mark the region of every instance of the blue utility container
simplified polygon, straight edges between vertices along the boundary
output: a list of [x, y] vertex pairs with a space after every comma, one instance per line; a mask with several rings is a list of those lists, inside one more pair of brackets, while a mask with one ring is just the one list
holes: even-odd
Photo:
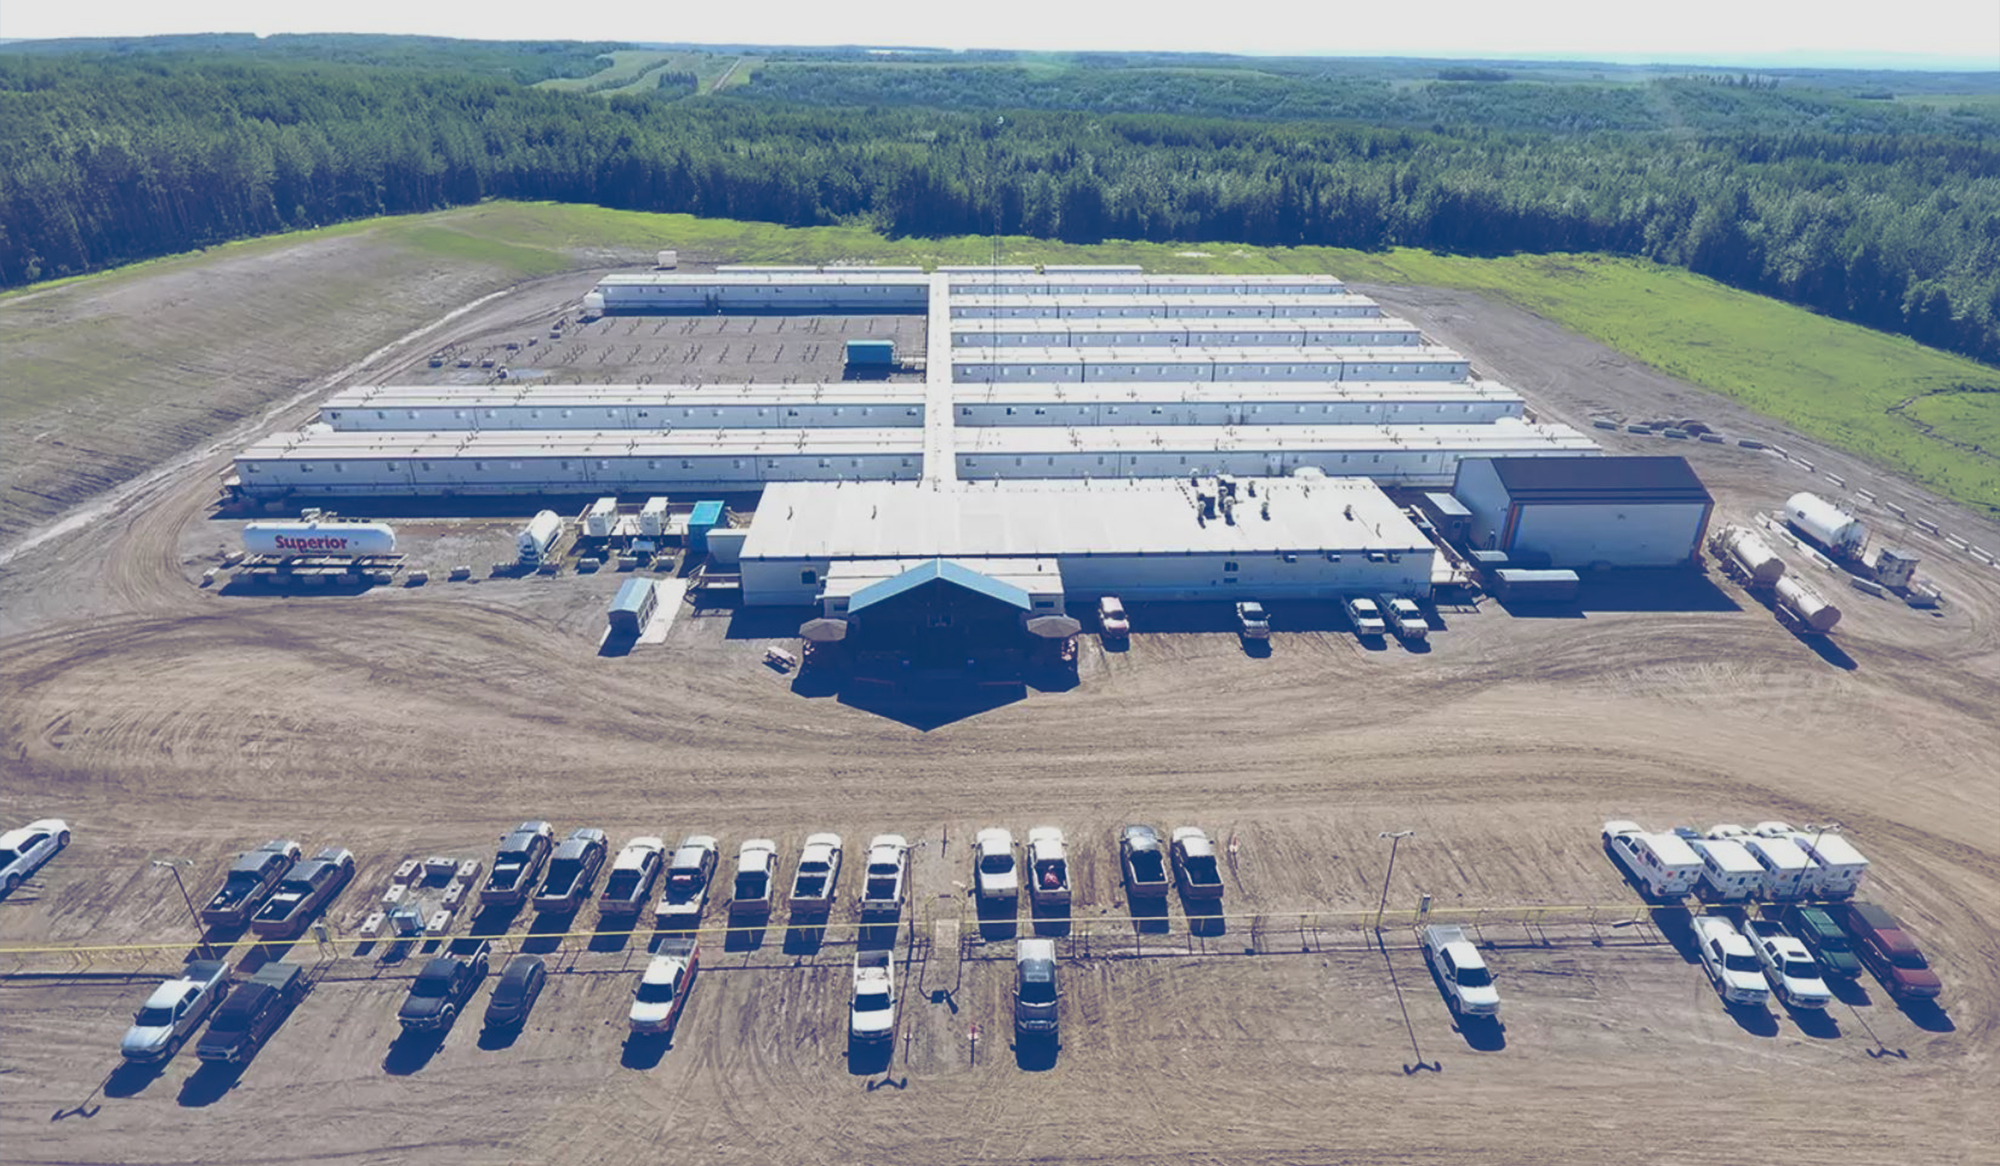
[[724, 524], [724, 502], [717, 500], [696, 502], [688, 520], [686, 538], [686, 545], [690, 551], [706, 552], [707, 547], [707, 535], [709, 530]]

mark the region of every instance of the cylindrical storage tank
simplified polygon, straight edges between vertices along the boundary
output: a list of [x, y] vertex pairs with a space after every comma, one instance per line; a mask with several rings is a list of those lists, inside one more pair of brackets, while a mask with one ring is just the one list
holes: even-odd
[[1824, 634], [1830, 632], [1842, 617], [1840, 611], [1817, 593], [1797, 579], [1787, 576], [1779, 579], [1775, 585], [1777, 601], [1802, 624], [1815, 633]]
[[582, 311], [585, 317], [594, 317], [603, 315], [606, 300], [601, 292], [593, 291], [585, 294], [582, 300]]
[[1792, 525], [1830, 549], [1839, 550], [1858, 550], [1866, 540], [1866, 528], [1858, 519], [1809, 491], [1791, 496], [1786, 503], [1786, 517]]
[[1746, 574], [1754, 586], [1772, 586], [1786, 573], [1787, 566], [1761, 537], [1747, 528], [1731, 525], [1719, 532], [1716, 542], [1721, 551], [1730, 556]]
[[245, 551], [252, 554], [292, 556], [305, 555], [362, 556], [393, 554], [396, 548], [394, 528], [384, 523], [276, 522], [247, 524], [242, 532]]

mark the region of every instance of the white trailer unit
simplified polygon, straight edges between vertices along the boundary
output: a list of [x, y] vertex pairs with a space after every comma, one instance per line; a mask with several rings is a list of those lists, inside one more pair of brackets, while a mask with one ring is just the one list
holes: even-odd
[[1463, 381], [1470, 373], [1470, 361], [1451, 349], [1426, 345], [1397, 348], [1354, 348], [1234, 349], [1192, 347], [1173, 349], [1062, 347], [1041, 348], [985, 346], [955, 349], [951, 355], [954, 382], [1021, 382], [1274, 381], [1402, 380]]
[[1316, 347], [1399, 348], [1422, 345], [1422, 331], [1405, 320], [1392, 318], [1250, 319], [1227, 320], [1119, 318], [955, 319], [951, 328], [954, 347], [1075, 348], [1303, 349]]
[[614, 532], [617, 520], [617, 499], [613, 497], [601, 497], [590, 506], [583, 519], [582, 528], [585, 537], [600, 539], [610, 537]]
[[1204, 425], [1217, 426], [1284, 425], [1479, 425], [1523, 417], [1526, 405], [1518, 394], [1505, 386], [1489, 382], [1406, 382], [1341, 382], [1333, 385], [1280, 382], [1220, 383], [1154, 382], [1127, 385], [1093, 382], [1063, 384], [1003, 382], [954, 385], [952, 396], [954, 420], [959, 427], [1020, 426]]
[[517, 559], [521, 564], [531, 566], [538, 565], [549, 552], [560, 535], [563, 523], [560, 516], [554, 510], [541, 510], [517, 536]]
[[1670, 902], [1682, 900], [1695, 889], [1701, 875], [1702, 861], [1686, 841], [1671, 833], [1648, 833], [1631, 821], [1615, 820], [1605, 823], [1602, 836], [1607, 853], [1638, 882], [1642, 891], [1652, 899]]
[[971, 294], [951, 296], [950, 307], [953, 320], [1010, 319], [1014, 320], [1099, 319], [1217, 320], [1223, 319], [1372, 319], [1384, 316], [1381, 307], [1367, 296], [1348, 294], [1284, 296], [1279, 295], [1229, 296], [1207, 295], [1086, 295], [1070, 294], [1022, 296]]
[[1795, 900], [1804, 897], [1810, 892], [1811, 877], [1815, 872], [1812, 861], [1796, 843], [1785, 837], [1753, 837], [1740, 839], [1742, 846], [1764, 870], [1763, 885], [1760, 892], [1763, 898], [1773, 901]]
[[664, 537], [667, 532], [669, 501], [665, 496], [654, 496], [647, 500], [640, 513], [640, 535], [645, 538], [654, 539]]
[[1786, 519], [1794, 528], [1810, 537], [1833, 553], [1846, 557], [1858, 557], [1867, 539], [1867, 530], [1863, 523], [1837, 506], [1810, 492], [1801, 492], [1790, 497], [1785, 504]]
[[1802, 831], [1791, 836], [1814, 863], [1814, 868], [1809, 877], [1811, 885], [1809, 894], [1821, 898], [1848, 898], [1855, 894], [1867, 872], [1869, 861], [1840, 834]]
[[1689, 840], [1688, 846], [1701, 858], [1701, 894], [1712, 901], [1729, 902], [1749, 901], [1763, 889], [1765, 876], [1764, 868], [1751, 856], [1743, 844], [1735, 839], [1710, 839]]

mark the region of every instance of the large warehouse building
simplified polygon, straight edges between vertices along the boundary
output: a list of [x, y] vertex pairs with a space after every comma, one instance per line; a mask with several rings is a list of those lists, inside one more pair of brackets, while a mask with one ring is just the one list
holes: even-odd
[[1369, 481], [1308, 476], [1283, 479], [999, 482], [942, 491], [882, 482], [829, 486], [788, 483], [767, 488], [739, 556], [744, 598], [748, 604], [823, 604], [827, 616], [842, 615], [844, 591], [826, 587], [830, 572], [870, 579], [882, 577], [884, 562], [919, 564], [934, 559], [1014, 566], [1015, 572], [1056, 579], [1039, 611], [1062, 612], [1065, 600], [1115, 593], [1128, 598], [1184, 599], [1223, 595], [1262, 599], [1328, 597], [1349, 593], [1428, 595], [1437, 551], [1400, 509]]
[[1466, 458], [1459, 463], [1452, 493], [1470, 512], [1470, 539], [1476, 547], [1504, 551], [1517, 561], [1542, 561], [1555, 568], [1679, 566], [1696, 556], [1713, 508], [1713, 500], [1683, 456], [1578, 459]]

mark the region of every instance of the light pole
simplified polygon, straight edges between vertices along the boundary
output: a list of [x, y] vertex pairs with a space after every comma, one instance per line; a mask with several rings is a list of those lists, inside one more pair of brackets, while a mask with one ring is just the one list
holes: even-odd
[[211, 954], [206, 940], [205, 931], [179, 872], [179, 867], [183, 865], [191, 865], [191, 860], [171, 859], [167, 860], [152, 860], [151, 866], [168, 869], [173, 876], [187, 906], [191, 921], [196, 930], [202, 958], [209, 958]]
[[1412, 835], [1416, 832], [1412, 829], [1393, 832], [1384, 831], [1378, 833], [1378, 839], [1390, 839], [1392, 843], [1391, 855], [1385, 872], [1381, 900], [1378, 906], [1378, 913], [1374, 928], [1378, 933], [1381, 929], [1381, 921], [1386, 908], [1386, 901], [1390, 879], [1392, 875], [1395, 858], [1401, 839]]
[[1804, 828], [1815, 832], [1808, 857], [1816, 870], [1824, 871], [1824, 865], [1818, 857], [1819, 844], [1822, 838], [1828, 833], [1837, 833], [1841, 831], [1843, 825], [1835, 821], [1816, 826], [1807, 822]]

